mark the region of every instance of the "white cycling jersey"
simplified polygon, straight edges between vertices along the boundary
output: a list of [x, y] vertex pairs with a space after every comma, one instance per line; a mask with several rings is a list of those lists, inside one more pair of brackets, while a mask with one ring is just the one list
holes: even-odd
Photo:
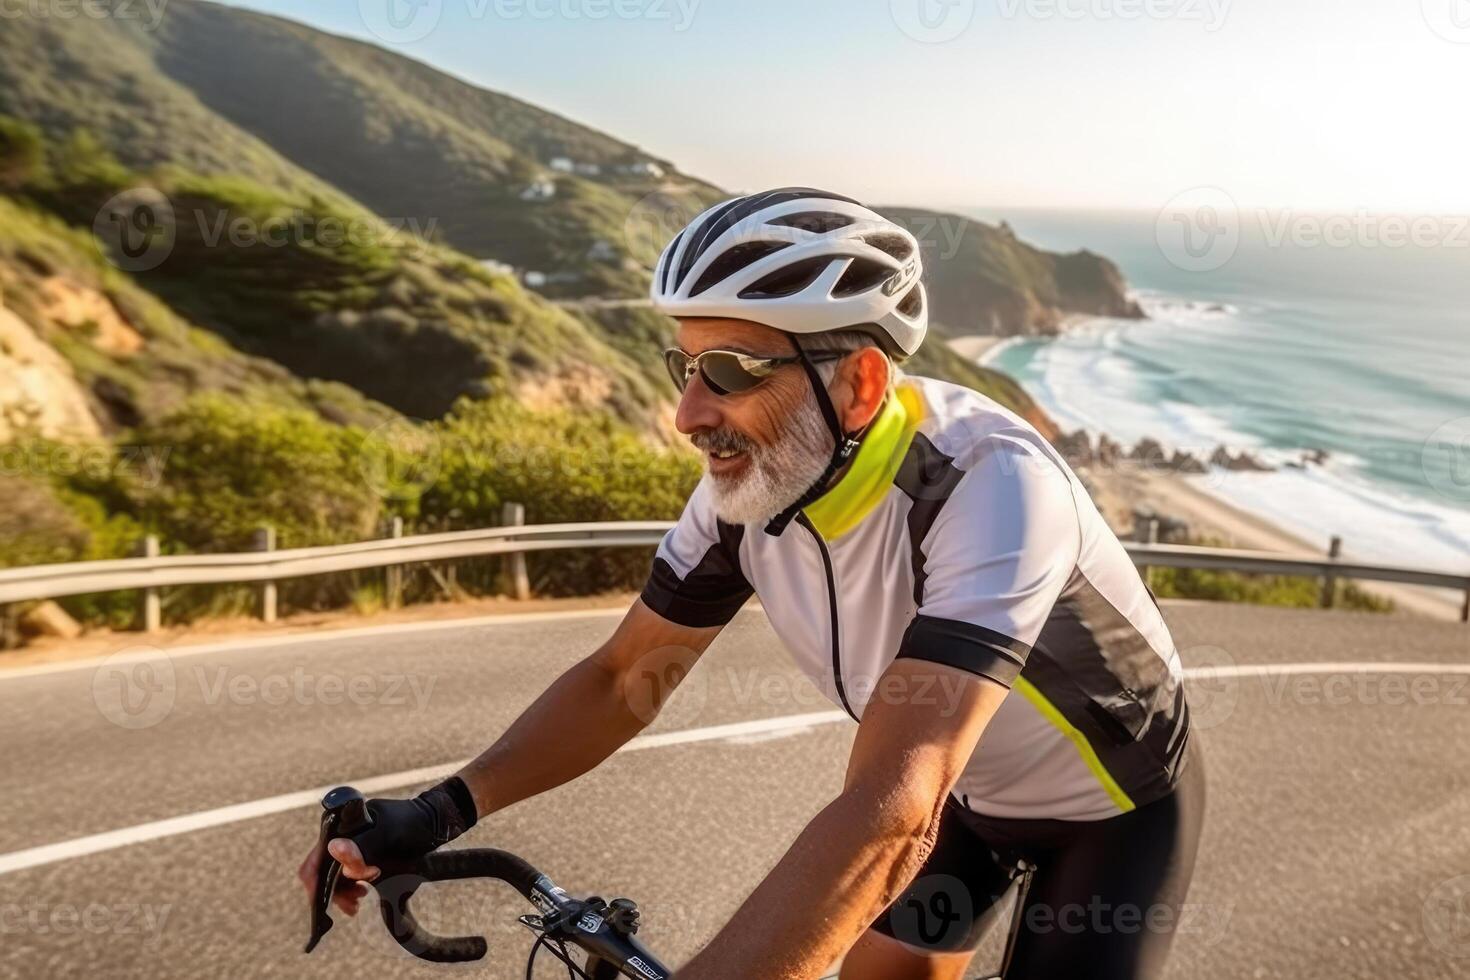
[[753, 593], [806, 676], [859, 721], [888, 665], [899, 656], [937, 662], [981, 675], [1010, 689], [953, 792], [975, 811], [997, 817], [1097, 820], [1133, 809], [1168, 794], [1181, 774], [1189, 728], [1178, 657], [1160, 611], [1130, 559], [1071, 470], [1045, 439], [1019, 417], [971, 389], [907, 375], [871, 425], [847, 474], [779, 536], [717, 520], [706, 484], [701, 483], [659, 549], [642, 601], [670, 621], [697, 627], [726, 624]]

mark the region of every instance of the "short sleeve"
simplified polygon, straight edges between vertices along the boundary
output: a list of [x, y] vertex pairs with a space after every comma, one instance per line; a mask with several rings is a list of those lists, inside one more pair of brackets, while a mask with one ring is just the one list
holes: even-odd
[[691, 496], [679, 521], [665, 536], [658, 549], [649, 578], [641, 594], [643, 603], [664, 618], [681, 625], [697, 628], [721, 626], [729, 622], [754, 592], [741, 569], [739, 553], [745, 527], [717, 521], [706, 484], [702, 481]]
[[959, 480], [919, 542], [917, 613], [902, 640], [898, 656], [938, 662], [975, 673], [1010, 687], [1018, 676], [1057, 601], [1075, 571], [1080, 547], [1079, 522], [1071, 480], [1058, 464], [1033, 447], [998, 440]]

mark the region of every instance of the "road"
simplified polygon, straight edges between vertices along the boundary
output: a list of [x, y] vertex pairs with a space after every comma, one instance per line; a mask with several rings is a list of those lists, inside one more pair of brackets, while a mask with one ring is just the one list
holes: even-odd
[[[607, 634], [616, 619], [596, 611], [492, 622], [412, 625], [365, 636], [296, 638], [160, 654], [133, 650], [108, 663], [0, 674], [0, 977], [442, 977], [449, 971], [416, 963], [391, 946], [373, 915], [339, 926], [309, 959], [301, 955], [307, 911], [293, 872], [316, 832], [310, 793], [320, 787], [454, 763], [479, 751], [557, 674]], [[1170, 603], [1166, 610], [1187, 665], [1211, 783], [1209, 816], [1189, 912], [1168, 976], [1181, 980], [1465, 977], [1470, 963], [1470, 629], [1454, 624], [1344, 613]], [[520, 852], [573, 891], [636, 897], [644, 909], [646, 942], [677, 964], [716, 931], [813, 814], [837, 792], [853, 730], [799, 682], [759, 610], [739, 615], [652, 730], [661, 736], [617, 755], [589, 777], [483, 822], [467, 842]], [[444, 886], [423, 916], [440, 931], [487, 931], [492, 959], [473, 976], [521, 978], [528, 934], [512, 921], [523, 909], [508, 893], [477, 885]], [[158, 822], [236, 804], [251, 806], [166, 825]], [[134, 843], [92, 836], [125, 829]]]

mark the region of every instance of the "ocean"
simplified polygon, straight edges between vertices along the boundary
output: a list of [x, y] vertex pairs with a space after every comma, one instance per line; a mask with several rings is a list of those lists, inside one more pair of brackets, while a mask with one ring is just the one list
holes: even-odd
[[[1006, 219], [1022, 239], [1053, 251], [1089, 249], [1117, 261], [1147, 314], [1147, 321], [1092, 320], [1056, 339], [1018, 339], [991, 349], [985, 362], [1014, 376], [1066, 428], [1108, 434], [1128, 446], [1146, 436], [1205, 458], [1219, 445], [1249, 451], [1278, 468], [1272, 473], [1213, 472], [1192, 479], [1208, 491], [1325, 547], [1332, 535], [1342, 536], [1346, 556], [1470, 573], [1470, 223], [1435, 217], [1409, 229], [1363, 214], [1325, 225], [1317, 217], [1240, 211], [1236, 236], [1208, 255], [1209, 238], [1196, 238], [1194, 251], [1181, 251], [1181, 239], [1152, 214], [965, 208], [961, 212], [991, 222]], [[1301, 465], [1305, 453], [1326, 450], [1325, 462]]]

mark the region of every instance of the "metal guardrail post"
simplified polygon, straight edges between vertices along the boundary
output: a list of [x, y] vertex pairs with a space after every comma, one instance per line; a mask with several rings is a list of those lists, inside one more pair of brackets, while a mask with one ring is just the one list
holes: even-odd
[[0, 605], [0, 650], [11, 649], [20, 646], [19, 617], [15, 605]]
[[[155, 588], [145, 588], [142, 593], [141, 606], [142, 629], [145, 633], [155, 633], [161, 629], [161, 601], [159, 590]], [[160, 554], [160, 542], [158, 536], [150, 534], [144, 537], [141, 547], [141, 556], [145, 558], [157, 558]]]
[[[1157, 544], [1159, 539], [1160, 523], [1157, 517], [1147, 517], [1139, 527], [1139, 541], [1151, 545]], [[1155, 589], [1156, 583], [1155, 568], [1150, 565], [1144, 565], [1141, 570], [1146, 584], [1151, 591]]]
[[[385, 595], [384, 599], [386, 607], [390, 609], [396, 609], [401, 606], [403, 582], [403, 565], [390, 565], [385, 568]], [[404, 534], [404, 526], [402, 517], [394, 516], [391, 521], [389, 536], [395, 539], [402, 538]]]
[[[260, 617], [264, 623], [276, 623], [278, 608], [278, 594], [276, 581], [268, 581], [261, 584], [260, 593]], [[254, 534], [254, 550], [261, 552], [270, 552], [275, 550], [277, 545], [276, 529], [271, 526], [261, 526]]]
[[[1321, 608], [1328, 609], [1332, 608], [1335, 604], [1337, 588], [1337, 578], [1330, 570], [1323, 576], [1320, 603]], [[1342, 540], [1341, 536], [1333, 535], [1327, 555], [1330, 560], [1335, 561], [1340, 558], [1342, 550]]]
[[[525, 552], [515, 552], [506, 556], [504, 570], [504, 590], [521, 600], [529, 599], [531, 594]], [[521, 503], [505, 502], [502, 509], [502, 526], [511, 526], [520, 527], [525, 525], [525, 508]]]

